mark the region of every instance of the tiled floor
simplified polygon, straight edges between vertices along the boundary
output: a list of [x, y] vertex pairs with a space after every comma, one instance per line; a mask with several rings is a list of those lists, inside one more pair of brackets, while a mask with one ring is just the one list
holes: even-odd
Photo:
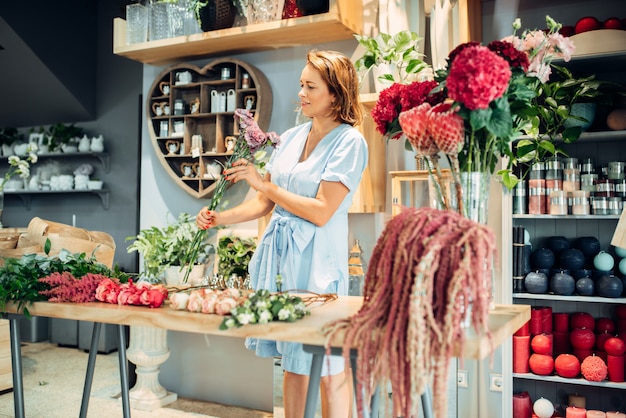
[[[24, 343], [22, 349], [25, 409], [25, 413], [28, 418], [63, 418], [79, 416], [82, 393], [88, 356], [86, 352], [73, 348], [65, 348], [46, 342]], [[99, 354], [97, 358], [87, 418], [106, 418], [123, 417], [120, 397], [120, 389], [117, 351], [110, 354]], [[132, 418], [182, 418], [186, 417], [205, 418], [283, 418], [282, 409], [277, 404], [273, 413], [259, 411], [185, 399], [179, 399], [165, 407], [149, 412], [132, 409], [131, 414]], [[0, 395], [0, 418], [14, 417], [13, 391], [9, 391]], [[276, 379], [275, 391], [279, 394], [282, 390], [280, 377]], [[275, 404], [280, 403], [280, 395], [275, 397]]]

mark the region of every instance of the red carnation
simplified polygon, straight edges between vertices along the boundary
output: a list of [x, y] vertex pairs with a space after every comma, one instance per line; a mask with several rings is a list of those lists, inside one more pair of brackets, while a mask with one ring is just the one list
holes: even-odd
[[450, 98], [465, 105], [469, 110], [484, 109], [488, 108], [491, 101], [502, 96], [507, 89], [511, 75], [511, 71], [508, 62], [484, 46], [470, 46], [461, 51], [452, 64], [447, 80], [447, 87]]
[[377, 131], [386, 136], [390, 130], [389, 127], [398, 117], [401, 110], [401, 93], [404, 86], [401, 84], [395, 83], [383, 90], [379, 93], [379, 97], [371, 113], [374, 120], [377, 126]]

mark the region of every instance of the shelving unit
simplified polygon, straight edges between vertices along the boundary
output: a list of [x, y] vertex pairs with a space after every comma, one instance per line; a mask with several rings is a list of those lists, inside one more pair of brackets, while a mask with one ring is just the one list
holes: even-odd
[[[25, 208], [29, 210], [31, 207], [32, 198], [37, 196], [60, 195], [82, 195], [89, 194], [98, 196], [104, 209], [109, 209], [109, 201], [110, 191], [106, 189], [92, 190], [78, 190], [74, 189], [68, 190], [32, 190], [23, 189], [19, 190], [4, 190], [5, 196], [17, 196], [23, 203]], [[104, 173], [110, 172], [110, 154], [106, 152], [59, 152], [55, 153], [38, 154], [39, 163], [48, 160], [95, 160], [101, 165]], [[7, 156], [0, 157], [0, 162], [9, 160]]]
[[[150, 136], [157, 155], [163, 167], [178, 186], [196, 198], [203, 198], [211, 195], [220, 176], [208, 172], [207, 166], [216, 162], [223, 165], [231, 153], [227, 149], [226, 138], [237, 136], [238, 130], [234, 118], [234, 109], [239, 108], [249, 108], [260, 128], [264, 131], [268, 129], [272, 106], [272, 95], [270, 86], [264, 74], [250, 64], [231, 58], [222, 58], [211, 62], [202, 68], [188, 64], [179, 64], [166, 68], [153, 82], [146, 103], [146, 111]], [[242, 86], [243, 74], [249, 75], [250, 86]], [[189, 74], [190, 80], [179, 80], [184, 75]], [[228, 71], [228, 77], [222, 78], [222, 71]], [[183, 127], [176, 131], [176, 125]], [[163, 110], [166, 105], [170, 110]]]
[[363, 34], [363, 3], [351, 0], [329, 0], [329, 11], [325, 13], [225, 29], [135, 44], [126, 45], [126, 21], [117, 17], [113, 23], [113, 50], [114, 54], [151, 65], [162, 65], [191, 59], [212, 57], [227, 53], [241, 53], [262, 51], [350, 39], [356, 34]]
[[[610, 242], [620, 215], [511, 215], [507, 218], [504, 214], [512, 211], [510, 195], [503, 204], [503, 239], [502, 243], [503, 259], [511, 262], [512, 227], [516, 225], [525, 227], [530, 235], [533, 249], [541, 248], [549, 236], [564, 236], [572, 241], [577, 237], [594, 236], [600, 241], [603, 250], [610, 251]], [[511, 387], [514, 392], [528, 391], [532, 399], [547, 398], [556, 403], [566, 404], [568, 394], [576, 393], [586, 396], [588, 408], [603, 410], [626, 410], [626, 382], [590, 382], [583, 378], [571, 379], [563, 378], [556, 375], [541, 376], [530, 373], [512, 373], [505, 360], [503, 374], [507, 379], [510, 372], [512, 383]], [[554, 312], [589, 312], [594, 318], [605, 317], [612, 317], [612, 309], [617, 304], [626, 304], [626, 298], [608, 298], [596, 296], [562, 296], [549, 294], [512, 293], [512, 283], [503, 283], [504, 304], [509, 299], [512, 303], [551, 307]], [[576, 143], [562, 146], [569, 156], [581, 158], [591, 157], [596, 165], [605, 164], [611, 161], [626, 161], [626, 131], [584, 132]], [[595, 53], [590, 52], [586, 46], [581, 47], [581, 57], [573, 56], [571, 63], [559, 63], [575, 71], [596, 72], [598, 79], [619, 78], [619, 74], [626, 74], [626, 50], [614, 51], [614, 44], [604, 45], [612, 50], [603, 51], [602, 43], [595, 43]], [[503, 402], [512, 404], [512, 393], [503, 395]], [[510, 265], [502, 270], [512, 272]]]

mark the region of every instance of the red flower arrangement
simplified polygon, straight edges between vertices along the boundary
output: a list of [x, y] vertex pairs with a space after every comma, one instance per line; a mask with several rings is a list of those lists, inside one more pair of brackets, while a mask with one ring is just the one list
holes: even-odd
[[[397, 83], [382, 91], [371, 113], [379, 131], [387, 138], [398, 139], [403, 133], [418, 155], [426, 157], [433, 167], [437, 165], [437, 155], [440, 151], [447, 156], [454, 173], [463, 172], [494, 173], [498, 158], [506, 157], [510, 166], [498, 172], [505, 186], [512, 188], [519, 180], [512, 172], [512, 167], [521, 161], [532, 159], [535, 154], [531, 148], [515, 155], [510, 143], [537, 125], [537, 113], [533, 108], [541, 82], [537, 69], [539, 65], [548, 66], [554, 58], [563, 57], [567, 60], [572, 49], [571, 41], [564, 41], [557, 33], [560, 26], [548, 16], [546, 20], [549, 28], [548, 34], [543, 35], [544, 43], [517, 42], [514, 36], [483, 46], [476, 42], [467, 42], [456, 47], [448, 56], [447, 67], [436, 72], [434, 81], [423, 81], [405, 85]], [[528, 39], [537, 40], [540, 36], [530, 36], [536, 32], [526, 32]], [[515, 21], [514, 28], [519, 30], [519, 20]], [[447, 107], [436, 106], [445, 102]]]

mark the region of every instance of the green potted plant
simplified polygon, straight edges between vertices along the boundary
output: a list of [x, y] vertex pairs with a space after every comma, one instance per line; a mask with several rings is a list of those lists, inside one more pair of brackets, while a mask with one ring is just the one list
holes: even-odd
[[390, 84], [394, 82], [405, 83], [412, 81], [420, 72], [430, 67], [421, 58], [425, 55], [419, 52], [419, 44], [422, 40], [417, 33], [408, 30], [404, 30], [392, 35], [385, 33], [380, 33], [374, 36], [353, 35], [365, 51], [361, 57], [356, 60], [355, 65], [362, 81], [373, 68], [386, 65], [389, 72], [383, 73], [376, 78], [381, 84]]
[[2, 154], [6, 156], [12, 155], [12, 146], [16, 143], [22, 141], [22, 136], [16, 128], [10, 127], [0, 128], [0, 146], [2, 149]]
[[540, 84], [537, 88], [537, 97], [533, 100], [531, 124], [524, 131], [531, 137], [518, 141], [516, 153], [520, 162], [542, 161], [546, 158], [560, 154], [566, 155], [558, 146], [563, 143], [567, 144], [575, 142], [580, 136], [593, 122], [597, 105], [611, 104], [613, 94], [618, 94], [623, 88], [617, 84], [596, 79], [595, 75], [583, 77], [576, 77], [569, 69], [555, 65], [551, 65], [555, 76], [548, 82]]
[[233, 235], [226, 235], [221, 237], [218, 241], [217, 255], [219, 260], [218, 267], [218, 273], [225, 278], [229, 278], [233, 275], [244, 278], [248, 275], [248, 265], [253, 254], [256, 248], [256, 242], [254, 238], [243, 238]]
[[45, 133], [44, 143], [43, 144], [48, 146], [48, 151], [51, 152], [58, 151], [62, 146], [75, 142], [77, 147], [79, 139], [83, 134], [83, 129], [72, 124], [65, 124], [60, 122], [49, 126]]
[[[155, 226], [141, 230], [136, 236], [126, 237], [127, 241], [134, 240], [127, 248], [128, 253], [137, 251], [142, 257], [143, 268], [142, 275], [145, 279], [153, 281], [162, 281], [166, 280], [165, 274], [167, 269], [172, 266], [179, 271], [183, 270], [186, 252], [198, 230], [193, 217], [189, 214], [182, 212], [177, 219], [160, 228]], [[201, 247], [196, 261], [197, 265], [203, 266], [214, 251], [213, 244], [207, 243]]]

